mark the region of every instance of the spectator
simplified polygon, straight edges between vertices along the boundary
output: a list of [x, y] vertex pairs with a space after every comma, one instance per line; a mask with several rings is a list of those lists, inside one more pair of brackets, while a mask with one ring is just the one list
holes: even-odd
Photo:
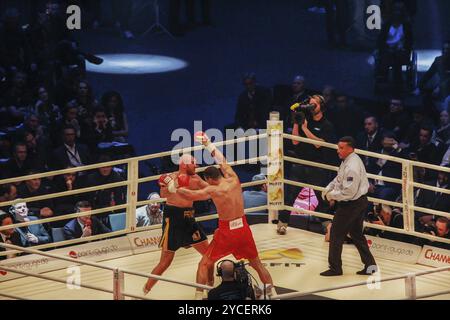
[[78, 108], [75, 101], [72, 100], [67, 103], [63, 114], [63, 118], [59, 121], [58, 121], [53, 129], [53, 135], [55, 136], [53, 140], [53, 145], [57, 146], [62, 143], [63, 143], [64, 139], [60, 139], [56, 138], [62, 131], [66, 126], [72, 126], [76, 131], [76, 137], [79, 138], [81, 137], [81, 127], [80, 123], [78, 119]]
[[128, 122], [127, 117], [125, 111], [123, 100], [120, 94], [114, 91], [111, 91], [104, 94], [101, 100], [106, 112], [108, 119], [113, 131], [114, 140], [121, 142], [126, 142], [128, 135]]
[[78, 89], [76, 98], [76, 102], [78, 106], [78, 118], [81, 123], [86, 125], [90, 124], [91, 120], [91, 115], [98, 105], [98, 103], [95, 98], [93, 92], [92, 87], [85, 81], [80, 81], [78, 85]]
[[[322, 96], [315, 95], [310, 99], [309, 103], [315, 106], [315, 109], [308, 114], [303, 124], [298, 122], [299, 118], [295, 117], [295, 122], [293, 130], [293, 135], [324, 142], [334, 142], [335, 138], [334, 129], [333, 125], [326, 119], [323, 110], [324, 100]], [[289, 169], [287, 176], [290, 180], [299, 181], [317, 186], [322, 186], [327, 183], [328, 175], [324, 169], [301, 165], [293, 164]], [[321, 163], [325, 162], [331, 158], [330, 153], [321, 146], [304, 143], [292, 140], [295, 156], [306, 160]], [[278, 233], [282, 235], [286, 233], [287, 226], [290, 218], [290, 211], [285, 210], [279, 216], [280, 220], [278, 226]], [[300, 190], [299, 187], [289, 186], [286, 191], [286, 203], [294, 203]], [[322, 205], [321, 198], [318, 202]]]
[[[268, 205], [267, 204], [267, 184], [265, 183], [254, 187], [254, 190], [248, 191], [243, 191], [244, 207], [245, 209]], [[253, 176], [252, 181], [253, 182], [266, 180], [266, 176], [262, 174]], [[266, 210], [261, 213], [267, 214], [267, 210]]]
[[[26, 247], [39, 245], [49, 243], [50, 241], [50, 237], [48, 233], [42, 224], [35, 224], [33, 225], [16, 228], [17, 232], [21, 235], [22, 241]], [[10, 211], [14, 219], [14, 223], [20, 223], [39, 220], [36, 216], [29, 216], [29, 211], [26, 203], [16, 203], [15, 205], [11, 206]]]
[[[442, 100], [450, 95], [450, 39], [443, 44], [442, 55], [436, 58], [430, 68], [423, 76], [419, 83], [419, 87], [422, 91], [429, 91], [433, 92], [435, 96], [437, 96]], [[427, 84], [437, 75], [439, 79], [438, 85], [434, 87], [431, 87], [427, 90]]]
[[38, 99], [35, 104], [34, 109], [34, 113], [38, 116], [41, 123], [48, 129], [55, 126], [57, 122], [61, 121], [62, 117], [59, 107], [50, 100], [48, 90], [43, 86], [38, 87]]
[[[88, 237], [100, 234], [109, 233], [111, 232], [110, 228], [106, 227], [101, 221], [94, 216], [87, 215], [89, 216], [79, 217], [74, 219], [68, 222], [64, 227], [64, 235], [66, 240], [69, 240]], [[92, 211], [92, 208], [89, 202], [85, 201], [81, 201], [76, 204], [75, 211], [78, 213]]]
[[291, 87], [289, 96], [284, 98], [287, 101], [284, 101], [280, 111], [280, 117], [284, 122], [287, 129], [293, 127], [291, 106], [297, 103], [303, 103], [309, 96], [309, 92], [306, 88], [305, 83], [305, 79], [302, 75], [298, 75], [294, 77]]
[[[363, 122], [363, 116], [360, 110], [352, 104], [349, 101], [348, 97], [343, 94], [338, 94], [336, 98], [336, 108], [326, 111], [327, 117], [333, 125], [335, 129], [336, 135], [341, 137], [346, 136], [350, 136], [355, 137], [361, 129], [361, 125]], [[348, 121], [348, 119], [352, 119], [352, 121]]]
[[[403, 215], [401, 211], [397, 209], [393, 210], [390, 206], [386, 205], [374, 205], [374, 212], [371, 214], [369, 214], [369, 222], [373, 224], [381, 226], [385, 226], [394, 228], [403, 229]], [[390, 231], [374, 229], [369, 229], [368, 234], [373, 236], [377, 236], [382, 238], [399, 241], [406, 241], [404, 235]]]
[[25, 143], [19, 142], [14, 145], [13, 150], [13, 156], [7, 161], [5, 165], [2, 173], [0, 173], [3, 179], [24, 176], [28, 170], [32, 169], [32, 164], [28, 158], [27, 147]]
[[[368, 169], [369, 173], [392, 178], [401, 179], [402, 169], [402, 165], [398, 162], [383, 160], [385, 159], [373, 159], [373, 157]], [[369, 192], [375, 197], [380, 199], [393, 201], [400, 195], [401, 185], [394, 183], [381, 180], [375, 180], [370, 183]], [[391, 132], [385, 132], [383, 136], [381, 154], [401, 158], [405, 158], [405, 153], [398, 145], [398, 143], [395, 139], [395, 135]]]
[[[383, 134], [383, 130], [379, 126], [378, 119], [374, 116], [367, 116], [364, 121], [364, 131], [359, 133], [356, 138], [357, 148], [363, 150], [378, 153], [382, 150], [382, 143], [381, 145]], [[363, 160], [364, 160], [365, 166], [368, 167], [370, 163], [370, 157], [365, 156]]]
[[405, 112], [402, 100], [395, 98], [390, 100], [389, 112], [383, 118], [383, 127], [387, 130], [393, 131], [399, 141], [403, 141], [406, 136], [407, 130], [411, 121], [411, 120], [407, 112]]
[[41, 170], [46, 170], [48, 161], [47, 159], [49, 152], [45, 141], [38, 141], [33, 133], [27, 131], [24, 135], [24, 139], [27, 146], [27, 157], [32, 164], [34, 169]]
[[[25, 184], [20, 185], [18, 188], [18, 197], [25, 199], [33, 197], [42, 196], [47, 195], [52, 193], [51, 187], [49, 185], [42, 183], [42, 179], [38, 178], [34, 179], [25, 180]], [[51, 198], [43, 200], [28, 202], [28, 206], [32, 215], [43, 218], [48, 218], [53, 217], [53, 202]], [[32, 175], [40, 173], [38, 170], [32, 169], [28, 171], [27, 170], [26, 175]]]
[[93, 123], [87, 130], [86, 136], [84, 138], [90, 149], [95, 154], [99, 148], [99, 143], [112, 142], [113, 140], [113, 133], [110, 121], [109, 122], [104, 109], [98, 108], [93, 113], [94, 118]]
[[[25, 247], [25, 242], [24, 244], [20, 235], [15, 228], [11, 228], [4, 230], [0, 231], [0, 242], [7, 244]], [[8, 213], [0, 211], [0, 226], [2, 227], [14, 224], [12, 216]], [[13, 258], [17, 256], [17, 254], [9, 254], [0, 256], [0, 260], [8, 259]], [[9, 251], [0, 246], [0, 252]]]
[[449, 150], [447, 150], [442, 159], [442, 161], [440, 166], [446, 166], [450, 165], [450, 145], [448, 149]]
[[431, 144], [431, 139], [433, 134], [433, 130], [429, 127], [424, 126], [420, 128], [419, 139], [419, 143], [411, 147], [410, 152], [417, 154], [418, 161], [427, 163], [432, 164], [439, 164], [440, 160], [442, 159], [438, 149], [432, 142]]
[[[54, 183], [54, 189], [56, 193], [75, 190], [83, 188], [85, 183], [83, 182], [83, 178], [79, 177], [78, 173], [67, 173], [61, 176], [55, 178]], [[55, 211], [55, 215], [58, 216], [74, 213], [74, 209], [77, 202], [84, 200], [82, 199], [87, 196], [84, 194], [77, 194], [69, 196], [61, 197], [53, 199]], [[66, 220], [59, 220], [51, 223], [52, 227], [59, 228], [63, 227], [68, 221]], [[65, 169], [74, 168], [70, 166]]]
[[271, 95], [269, 90], [256, 84], [256, 75], [249, 73], [244, 76], [243, 83], [246, 89], [239, 95], [235, 119], [235, 127], [246, 130], [251, 128], [256, 129], [265, 128], [267, 120], [269, 116], [271, 100]]
[[[116, 187], [114, 188], [102, 189], [92, 192], [90, 196], [90, 202], [94, 209], [99, 209], [124, 204], [126, 200], [126, 187]], [[87, 187], [100, 186], [106, 184], [114, 183], [124, 181], [124, 180], [118, 173], [114, 171], [112, 166], [106, 166], [100, 168], [95, 172], [88, 176], [87, 181]], [[107, 213], [102, 213], [96, 216], [105, 226], [110, 227], [109, 214], [114, 212], [105, 212]], [[98, 163], [110, 162], [111, 158], [105, 155], [101, 155], [98, 160]]]
[[[161, 209], [161, 202], [156, 202], [158, 203], [153, 203], [136, 209], [136, 227], [143, 227], [153, 225], [162, 224], [163, 218], [163, 212]], [[147, 200], [155, 200], [160, 199], [160, 195], [157, 192], [149, 194]]]
[[16, 135], [22, 139], [22, 138], [26, 132], [31, 132], [38, 140], [42, 141], [46, 141], [47, 137], [44, 131], [44, 129], [40, 124], [39, 119], [35, 114], [31, 113], [27, 113], [24, 118], [24, 122], [17, 127]]
[[403, 83], [402, 72], [402, 65], [409, 63], [411, 53], [413, 46], [413, 32], [411, 24], [407, 20], [402, 9], [399, 9], [394, 11], [390, 20], [384, 25], [379, 36], [378, 45], [380, 62], [378, 74], [378, 81], [382, 82], [386, 82], [388, 77], [389, 67], [393, 67], [394, 82], [399, 85]]
[[[417, 206], [438, 211], [446, 212], [449, 211], [450, 205], [450, 194], [443, 193], [425, 189], [419, 189], [416, 204]], [[439, 188], [446, 189], [450, 189], [449, 178], [449, 173], [441, 171], [438, 174], [437, 179], [430, 181], [425, 182], [425, 184]], [[420, 217], [419, 222], [423, 225], [431, 221], [435, 217], [425, 214], [425, 215], [418, 212], [418, 209], [416, 212], [416, 216]]]
[[448, 148], [450, 145], [450, 124], [449, 111], [445, 110], [440, 113], [440, 121], [437, 129], [436, 130], [436, 135], [435, 139], [439, 142], [447, 146]]
[[[0, 133], [0, 158], [1, 160], [8, 159], [10, 158], [12, 154], [11, 152], [12, 147], [11, 149], [12, 140], [11, 136], [5, 133], [1, 132]], [[1, 113], [0, 116], [1, 117], [2, 117]], [[0, 173], [0, 177], [2, 176]]]
[[[17, 189], [15, 185], [13, 184], [3, 184], [1, 185], [0, 186], [0, 203], [12, 201], [16, 199], [17, 197]], [[0, 207], [0, 211], [9, 212], [9, 207], [10, 206], [6, 207], [2, 206], [4, 207]]]
[[433, 127], [433, 121], [425, 115], [425, 110], [422, 108], [415, 108], [412, 112], [412, 119], [411, 123], [408, 128], [406, 136], [404, 142], [405, 146], [415, 146], [420, 143], [419, 138], [421, 128], [426, 127]]
[[10, 116], [9, 126], [17, 125], [24, 119], [25, 114], [30, 112], [32, 108], [32, 95], [28, 88], [28, 78], [26, 74], [22, 72], [17, 72], [14, 76], [12, 86], [6, 94], [5, 99], [5, 104], [8, 108], [9, 118]]
[[328, 85], [324, 87], [322, 94], [324, 98], [325, 111], [326, 110], [331, 110], [335, 108], [336, 108], [336, 92], [334, 87]]
[[53, 153], [52, 158], [53, 162], [53, 166], [54, 170], [67, 168], [69, 166], [77, 167], [87, 165], [91, 163], [91, 156], [88, 147], [82, 144], [77, 144], [76, 133], [76, 129], [72, 126], [66, 125], [62, 131], [62, 135], [63, 145], [56, 149]]

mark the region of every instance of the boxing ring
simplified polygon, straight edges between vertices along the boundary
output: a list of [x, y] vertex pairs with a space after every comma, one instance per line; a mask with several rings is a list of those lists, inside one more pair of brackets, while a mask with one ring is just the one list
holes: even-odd
[[[135, 299], [193, 299], [195, 288], [212, 289], [195, 283], [195, 275], [200, 256], [193, 248], [179, 249], [172, 264], [163, 276], [151, 275], [150, 271], [159, 261], [160, 251], [156, 245], [161, 225], [136, 228], [136, 207], [159, 202], [163, 203], [166, 199], [138, 201], [139, 185], [157, 181], [160, 175], [139, 178], [139, 162], [190, 152], [202, 152], [202, 145], [149, 155], [0, 181], [4, 184], [96, 169], [107, 166], [126, 165], [127, 177], [126, 181], [0, 203], [0, 207], [22, 202], [29, 202], [78, 194], [117, 187], [127, 187], [127, 200], [125, 204], [100, 209], [0, 227], [0, 231], [8, 229], [69, 219], [108, 212], [125, 210], [125, 229], [88, 237], [25, 248], [0, 243], [8, 251], [0, 252], [0, 256], [23, 253], [30, 254], [16, 258], [0, 261], [0, 297], [7, 299], [79, 300], [84, 299], [114, 300]], [[268, 210], [267, 223], [251, 226], [261, 259], [266, 265], [273, 278], [278, 294], [271, 299], [450, 299], [450, 266], [436, 267], [392, 259], [376, 257], [381, 274], [368, 277], [355, 276], [355, 272], [362, 267], [355, 247], [351, 245], [344, 245], [343, 258], [344, 275], [333, 279], [320, 277], [319, 272], [327, 268], [328, 245], [322, 235], [303, 230], [291, 228], [285, 236], [276, 235], [276, 226], [270, 222], [277, 217], [278, 210], [288, 210], [313, 217], [332, 219], [332, 215], [292, 207], [284, 202], [284, 186], [308, 187], [320, 193], [324, 188], [286, 179], [284, 172], [284, 162], [310, 166], [337, 172], [338, 167], [286, 156], [283, 149], [283, 140], [294, 140], [326, 148], [337, 149], [337, 145], [303, 138], [283, 133], [283, 123], [279, 121], [276, 114], [272, 114], [265, 133], [231, 139], [213, 144], [218, 147], [259, 141], [267, 145], [267, 154], [238, 161], [230, 161], [231, 166], [259, 163], [265, 163], [267, 180], [242, 183], [243, 189], [268, 183], [268, 205], [246, 209], [246, 214]], [[414, 226], [414, 211], [450, 218], [450, 214], [419, 207], [414, 205], [414, 187], [450, 194], [450, 190], [435, 187], [414, 182], [413, 167], [419, 167], [450, 173], [450, 169], [369, 152], [357, 150], [358, 154], [402, 163], [402, 180], [374, 175], [368, 177], [402, 185], [402, 203], [369, 198], [369, 201], [402, 208], [405, 223], [402, 229], [366, 223], [366, 227], [408, 235], [439, 242], [450, 243], [450, 240], [416, 232]], [[147, 277], [161, 280], [147, 296], [142, 296], [142, 289]], [[197, 221], [208, 221], [217, 219], [217, 214], [198, 217]], [[250, 273], [257, 278], [256, 273], [250, 268]]]

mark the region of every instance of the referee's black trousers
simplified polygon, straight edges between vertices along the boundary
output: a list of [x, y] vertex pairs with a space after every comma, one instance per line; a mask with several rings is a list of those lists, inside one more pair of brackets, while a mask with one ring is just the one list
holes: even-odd
[[332, 224], [330, 237], [329, 254], [329, 265], [330, 269], [336, 272], [342, 272], [342, 260], [341, 258], [343, 246], [347, 234], [349, 234], [360, 255], [365, 267], [376, 265], [375, 260], [370, 251], [365, 237], [363, 233], [363, 226], [364, 218], [368, 205], [368, 201], [366, 196], [363, 196], [357, 200], [346, 202], [339, 202], [337, 205], [337, 209]]

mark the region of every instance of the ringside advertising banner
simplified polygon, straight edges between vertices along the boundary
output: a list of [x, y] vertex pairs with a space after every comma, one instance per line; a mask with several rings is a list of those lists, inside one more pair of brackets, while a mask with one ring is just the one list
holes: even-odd
[[128, 239], [130, 243], [133, 254], [137, 254], [159, 250], [159, 243], [161, 239], [162, 235], [162, 229], [153, 230], [140, 232], [127, 235]]
[[[50, 253], [73, 258], [97, 262], [124, 257], [133, 254], [131, 249], [129, 240], [125, 237], [83, 244], [66, 248], [57, 249], [49, 251]], [[70, 262], [33, 254], [1, 261], [0, 265], [11, 268], [36, 273], [41, 273], [63, 269], [74, 264]], [[0, 271], [0, 282], [23, 277], [23, 275]]]
[[395, 241], [381, 238], [378, 237], [366, 236], [370, 250], [375, 257], [406, 263], [412, 264], [416, 264], [422, 249], [420, 246]]
[[[0, 263], [0, 265], [6, 267], [33, 273], [41, 273], [61, 269], [66, 267], [70, 265], [70, 262], [65, 261], [43, 256], [37, 255], [32, 254], [32, 255], [23, 256], [10, 259], [4, 260]], [[25, 276], [20, 274], [4, 271], [0, 271], [0, 282], [23, 277]]]
[[87, 243], [82, 245], [59, 249], [53, 250], [52, 253], [70, 257], [75, 259], [79, 259], [91, 261], [98, 262], [106, 260], [115, 259], [127, 256], [132, 255], [132, 251], [128, 239], [125, 237], [116, 238], [97, 242]]
[[446, 267], [450, 266], [450, 251], [443, 249], [429, 246], [425, 245], [423, 248], [418, 261], [418, 264], [434, 267]]

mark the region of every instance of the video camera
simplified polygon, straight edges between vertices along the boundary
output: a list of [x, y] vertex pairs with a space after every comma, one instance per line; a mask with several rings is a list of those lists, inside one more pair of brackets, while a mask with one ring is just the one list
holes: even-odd
[[293, 118], [294, 122], [300, 124], [298, 125], [302, 125], [305, 121], [308, 112], [310, 114], [315, 110], [316, 106], [309, 103], [310, 98], [309, 98], [300, 103], [297, 103], [291, 106], [291, 108], [290, 108], [293, 113]]
[[253, 291], [251, 276], [249, 272], [245, 269], [246, 264], [242, 261], [236, 263], [230, 260], [224, 260], [219, 262], [217, 266], [217, 275], [222, 276], [221, 266], [223, 262], [228, 261], [232, 262], [234, 266], [234, 277], [235, 281], [241, 289], [242, 295], [245, 299], [256, 300], [254, 289]]

